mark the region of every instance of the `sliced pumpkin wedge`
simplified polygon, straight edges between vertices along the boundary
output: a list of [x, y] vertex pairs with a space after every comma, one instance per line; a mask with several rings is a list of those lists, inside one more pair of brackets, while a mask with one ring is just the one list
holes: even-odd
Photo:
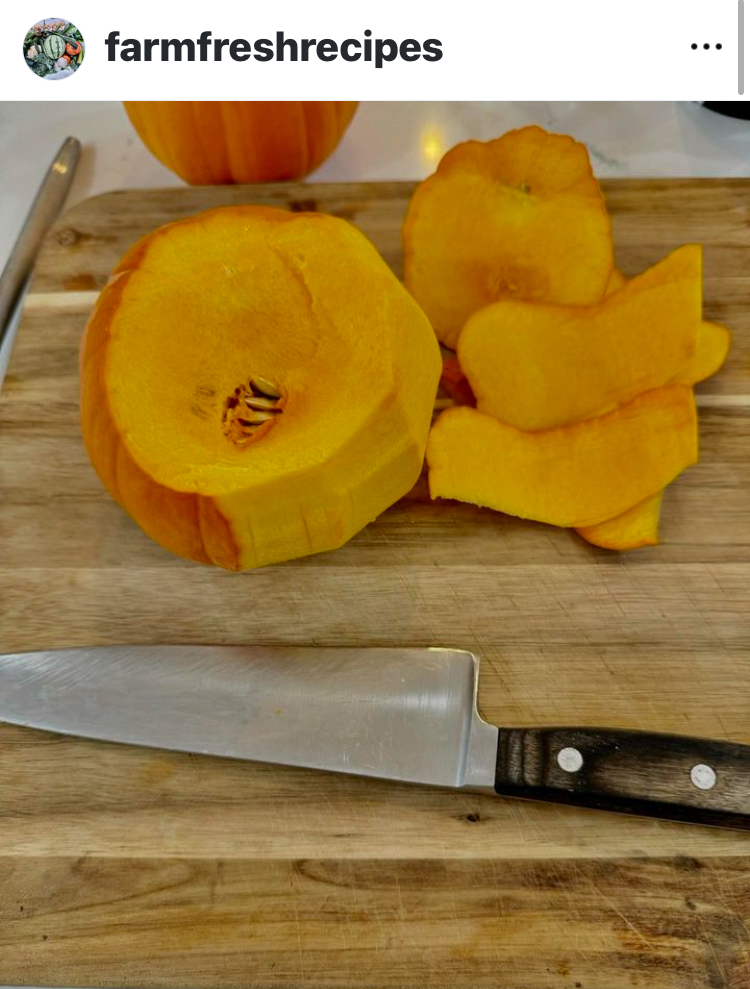
[[721, 324], [703, 320], [699, 328], [695, 353], [686, 366], [673, 379], [674, 383], [693, 384], [703, 381], [717, 373], [723, 366], [728, 356], [732, 341], [732, 335], [729, 329]]
[[591, 544], [605, 549], [622, 551], [658, 545], [659, 541], [659, 520], [663, 494], [663, 490], [654, 495], [650, 496], [614, 518], [592, 526], [576, 528], [577, 533]]
[[512, 298], [566, 305], [592, 305], [602, 298], [613, 267], [611, 223], [584, 144], [531, 125], [486, 143], [470, 141], [452, 148], [441, 161], [436, 172], [415, 188], [403, 226], [404, 282], [430, 318], [440, 342], [454, 349], [462, 326], [473, 313], [497, 299]]
[[469, 407], [450, 408], [438, 418], [430, 433], [427, 450], [431, 498], [449, 498], [487, 507], [509, 514], [565, 527], [583, 528], [614, 518], [646, 498], [656, 494], [698, 458], [697, 415], [691, 388], [674, 385], [647, 392], [605, 415], [538, 433], [524, 432]]
[[472, 316], [459, 336], [457, 357], [477, 399], [478, 409], [522, 430], [544, 430], [601, 414], [645, 392], [669, 383], [687, 366], [696, 352], [702, 305], [701, 247], [687, 244], [593, 307], [550, 306], [516, 301], [499, 301]]

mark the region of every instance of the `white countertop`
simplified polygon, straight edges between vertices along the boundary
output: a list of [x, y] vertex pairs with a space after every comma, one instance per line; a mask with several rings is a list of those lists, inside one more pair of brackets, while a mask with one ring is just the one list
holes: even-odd
[[[441, 154], [454, 144], [467, 138], [488, 139], [529, 122], [570, 134], [588, 144], [598, 176], [750, 176], [750, 123], [723, 117], [691, 103], [629, 102], [473, 102], [371, 102], [362, 104], [347, 134], [333, 156], [310, 178], [331, 181], [420, 178], [432, 171]], [[112, 189], [175, 185], [182, 182], [155, 159], [139, 141], [119, 103], [93, 102], [18, 103], [0, 101], [0, 137], [3, 149], [0, 167], [0, 265], [4, 264], [39, 184], [55, 151], [67, 135], [77, 136], [83, 143], [83, 154], [68, 204]], [[0, 382], [10, 347], [0, 354]]]

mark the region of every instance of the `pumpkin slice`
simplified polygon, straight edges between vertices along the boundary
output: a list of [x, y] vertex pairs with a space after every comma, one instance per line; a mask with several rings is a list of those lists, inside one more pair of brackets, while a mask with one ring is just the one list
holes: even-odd
[[658, 529], [663, 490], [654, 495], [650, 496], [614, 518], [592, 526], [576, 528], [577, 533], [591, 544], [606, 549], [623, 551], [658, 545], [659, 541]]
[[[611, 550], [627, 550], [648, 546], [658, 545], [659, 540], [658, 531], [662, 492], [636, 505], [621, 515], [598, 525], [578, 529], [578, 534], [594, 545]], [[725, 361], [731, 346], [732, 332], [720, 324], [704, 321], [699, 328], [696, 354], [673, 383], [693, 384], [706, 379], [719, 371]]]
[[650, 391], [602, 416], [539, 433], [522, 432], [472, 408], [462, 407], [447, 410], [437, 420], [430, 433], [427, 450], [431, 498], [450, 498], [492, 508], [507, 514], [566, 527], [584, 528], [618, 516], [640, 501], [660, 491], [684, 469], [698, 460], [698, 440], [695, 404], [691, 388], [676, 385]]
[[[660, 510], [663, 492], [636, 505], [621, 515], [598, 525], [576, 530], [580, 535], [593, 545], [612, 550], [627, 550], [659, 544], [658, 530]], [[699, 327], [695, 354], [678, 375], [673, 379], [673, 383], [694, 384], [707, 379], [719, 371], [725, 362], [731, 347], [732, 335], [730, 330], [722, 325], [704, 320]], [[628, 280], [622, 272], [614, 268], [607, 289], [607, 295], [623, 288]]]
[[670, 382], [687, 365], [695, 353], [701, 317], [701, 247], [689, 245], [679, 249], [594, 307], [565, 307], [501, 300], [472, 316], [462, 331], [458, 343], [458, 359], [477, 399], [478, 409], [522, 430], [545, 430], [597, 415], [629, 401], [637, 395]]
[[[725, 362], [731, 348], [732, 336], [731, 331], [721, 324], [703, 320], [699, 329], [695, 353], [689, 362], [673, 379], [674, 383], [693, 384], [700, 382], [712, 376], [719, 371]], [[606, 293], [608, 295], [620, 290], [628, 283], [628, 278], [616, 267], [611, 274]]]
[[567, 136], [552, 134], [532, 125], [486, 143], [471, 141], [456, 146], [444, 156], [435, 173], [417, 187], [408, 208], [403, 228], [404, 282], [428, 315], [441, 342], [454, 349], [461, 327], [474, 312], [503, 297], [567, 305], [593, 305], [602, 298], [613, 267], [611, 223], [585, 147]]
[[613, 268], [612, 270], [604, 293], [605, 297], [610, 295], [622, 289], [628, 283], [628, 278], [617, 268]]
[[732, 341], [731, 331], [726, 327], [720, 324], [704, 320], [699, 327], [696, 350], [690, 361], [674, 379], [674, 383], [693, 384], [703, 381], [717, 373], [723, 366], [728, 356]]
[[234, 569], [258, 566], [338, 547], [411, 488], [419, 476], [441, 367], [439, 349], [428, 321], [365, 236], [347, 222], [332, 217], [247, 206], [219, 209], [159, 229], [130, 249], [103, 292], [86, 331], [82, 353], [82, 426], [91, 461], [111, 493], [151, 537], [181, 556]]

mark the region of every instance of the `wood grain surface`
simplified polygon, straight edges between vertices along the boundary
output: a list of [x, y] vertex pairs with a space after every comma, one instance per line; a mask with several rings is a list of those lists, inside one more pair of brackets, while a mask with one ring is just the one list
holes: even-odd
[[[726, 370], [699, 388], [702, 457], [665, 495], [661, 546], [621, 556], [592, 548], [570, 533], [457, 504], [430, 504], [424, 483], [338, 552], [238, 575], [176, 559], [149, 540], [103, 491], [82, 448], [77, 417], [77, 346], [88, 313], [111, 268], [133, 240], [159, 224], [216, 205], [249, 201], [333, 212], [359, 225], [400, 272], [399, 228], [410, 184], [178, 189], [113, 193], [78, 205], [58, 222], [40, 259], [0, 406], [0, 652], [68, 645], [127, 642], [278, 643], [463, 647], [483, 657], [480, 704], [486, 717], [502, 725], [605, 724], [750, 742], [750, 183], [742, 180], [605, 182], [622, 269], [633, 274], [685, 241], [705, 244], [705, 312], [735, 330], [735, 344]], [[745, 834], [502, 799], [93, 743], [0, 726], [0, 983], [71, 986], [440, 987], [518, 989], [750, 989], [750, 837]]]

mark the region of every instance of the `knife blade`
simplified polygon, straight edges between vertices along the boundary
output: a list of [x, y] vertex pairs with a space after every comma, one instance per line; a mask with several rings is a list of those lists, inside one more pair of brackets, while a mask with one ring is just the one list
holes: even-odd
[[750, 829], [750, 745], [656, 733], [582, 727], [542, 728], [499, 728], [487, 723], [477, 711], [478, 661], [470, 652], [440, 648], [418, 649], [234, 646], [110, 646], [0, 655], [0, 721], [100, 740], [447, 787], [476, 789], [500, 794], [666, 818]]

